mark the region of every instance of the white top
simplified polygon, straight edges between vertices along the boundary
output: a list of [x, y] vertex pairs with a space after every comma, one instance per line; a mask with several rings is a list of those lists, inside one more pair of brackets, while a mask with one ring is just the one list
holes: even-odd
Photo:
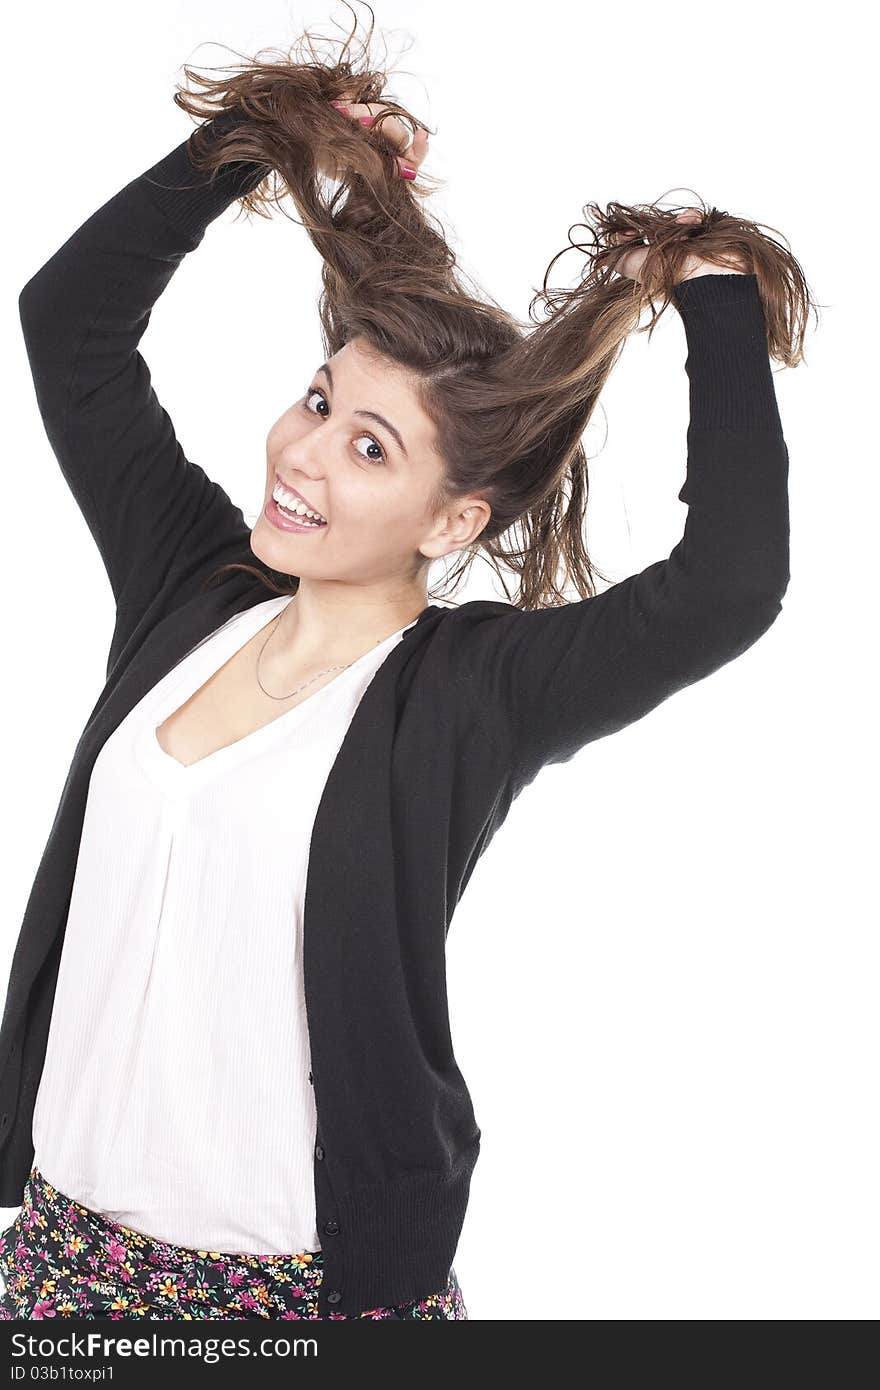
[[242, 739], [186, 767], [161, 748], [155, 729], [293, 598], [284, 594], [238, 613], [179, 662], [130, 712], [102, 748], [93, 767], [43, 1070], [33, 1115], [34, 1164], [52, 1185], [92, 1209], [145, 1234], [187, 1247], [230, 1253], [285, 1254], [319, 1250], [313, 1181], [316, 1126], [302, 970], [302, 925], [309, 842], [322, 791], [356, 707], [381, 663], [411, 624], [393, 633], [304, 700]]

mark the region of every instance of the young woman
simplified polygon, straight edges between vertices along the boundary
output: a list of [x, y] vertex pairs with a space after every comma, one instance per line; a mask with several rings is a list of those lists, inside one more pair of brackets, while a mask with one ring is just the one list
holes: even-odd
[[[597, 231], [588, 274], [567, 293], [543, 291], [546, 320], [529, 327], [463, 286], [444, 234], [419, 206], [428, 134], [399, 103], [382, 100], [385, 73], [340, 61], [256, 63], [177, 102], [205, 123], [92, 215], [23, 288], [20, 312], [40, 410], [56, 457], [95, 538], [117, 605], [106, 682], [78, 744], [16, 946], [0, 1037], [0, 1200], [22, 1209], [0, 1242], [4, 1317], [466, 1318], [453, 1264], [481, 1136], [450, 1039], [445, 986], [445, 933], [477, 861], [518, 795], [541, 768], [626, 725], [748, 649], [777, 618], [788, 581], [788, 461], [768, 359], [797, 364], [808, 298], [798, 263], [753, 224], [716, 209], [591, 208]], [[324, 259], [320, 317], [326, 356], [267, 436], [263, 511], [252, 529], [219, 484], [185, 456], [137, 348], [154, 304], [184, 257], [233, 200], [258, 211], [273, 173]], [[588, 474], [581, 438], [609, 372], [644, 310], [673, 304], [684, 318], [690, 391], [685, 534], [669, 556], [597, 594], [583, 539]], [[520, 576], [514, 601], [428, 602], [431, 562], [481, 553]]]

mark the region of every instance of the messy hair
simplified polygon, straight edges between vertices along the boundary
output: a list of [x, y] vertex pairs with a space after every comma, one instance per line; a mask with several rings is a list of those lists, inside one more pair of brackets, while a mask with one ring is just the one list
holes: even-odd
[[[477, 494], [491, 506], [491, 517], [476, 539], [456, 555], [442, 598], [450, 597], [479, 553], [489, 562], [514, 606], [531, 609], [564, 604], [568, 585], [583, 599], [596, 593], [595, 578], [607, 579], [591, 561], [583, 538], [589, 487], [587, 458], [582, 439], [605, 381], [632, 331], [653, 332], [692, 253], [725, 269], [748, 267], [755, 274], [766, 321], [769, 354], [788, 367], [800, 362], [810, 298], [802, 271], [790, 251], [750, 221], [701, 203], [699, 222], [675, 222], [683, 206], [586, 204], [582, 232], [552, 259], [523, 322], [466, 281], [441, 225], [424, 207], [434, 181], [420, 170], [416, 182], [400, 177], [394, 145], [381, 135], [386, 110], [370, 128], [354, 122], [331, 104], [333, 100], [380, 104], [413, 128], [425, 124], [386, 93], [387, 75], [371, 58], [372, 10], [368, 32], [354, 55], [357, 20], [338, 52], [318, 56], [308, 30], [285, 51], [263, 50], [221, 78], [200, 77], [186, 64], [184, 71], [203, 90], [191, 93], [180, 83], [173, 100], [201, 123], [188, 138], [192, 162], [207, 172], [241, 160], [266, 165], [265, 179], [238, 200], [244, 210], [262, 216], [288, 194], [323, 261], [319, 314], [325, 354], [330, 357], [355, 337], [409, 374], [421, 406], [434, 425], [443, 474], [431, 504], [434, 514], [457, 497]], [[585, 253], [585, 265], [574, 287], [549, 289], [548, 278], [558, 258], [573, 247]], [[624, 232], [648, 250], [637, 280], [616, 272]], [[285, 590], [254, 568], [274, 592], [296, 592], [298, 577]], [[512, 594], [507, 573], [519, 578]]]

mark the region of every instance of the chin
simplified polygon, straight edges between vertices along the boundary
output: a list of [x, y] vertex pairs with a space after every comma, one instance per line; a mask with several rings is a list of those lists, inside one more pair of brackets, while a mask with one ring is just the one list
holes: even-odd
[[271, 526], [261, 512], [250, 534], [250, 548], [255, 557], [266, 565], [282, 573], [288, 572], [285, 568], [288, 556], [288, 550], [281, 537], [276, 537]]

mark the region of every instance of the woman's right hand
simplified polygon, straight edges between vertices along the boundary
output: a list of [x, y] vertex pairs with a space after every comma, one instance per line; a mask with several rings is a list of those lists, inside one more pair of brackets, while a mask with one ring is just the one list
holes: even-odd
[[[381, 121], [380, 133], [402, 151], [396, 157], [399, 171], [402, 177], [414, 179], [427, 153], [429, 133], [423, 126], [419, 126], [410, 144], [411, 131], [408, 126], [393, 114]], [[339, 100], [331, 103], [343, 114], [369, 129], [380, 115], [389, 109], [380, 103], [358, 104]]]

